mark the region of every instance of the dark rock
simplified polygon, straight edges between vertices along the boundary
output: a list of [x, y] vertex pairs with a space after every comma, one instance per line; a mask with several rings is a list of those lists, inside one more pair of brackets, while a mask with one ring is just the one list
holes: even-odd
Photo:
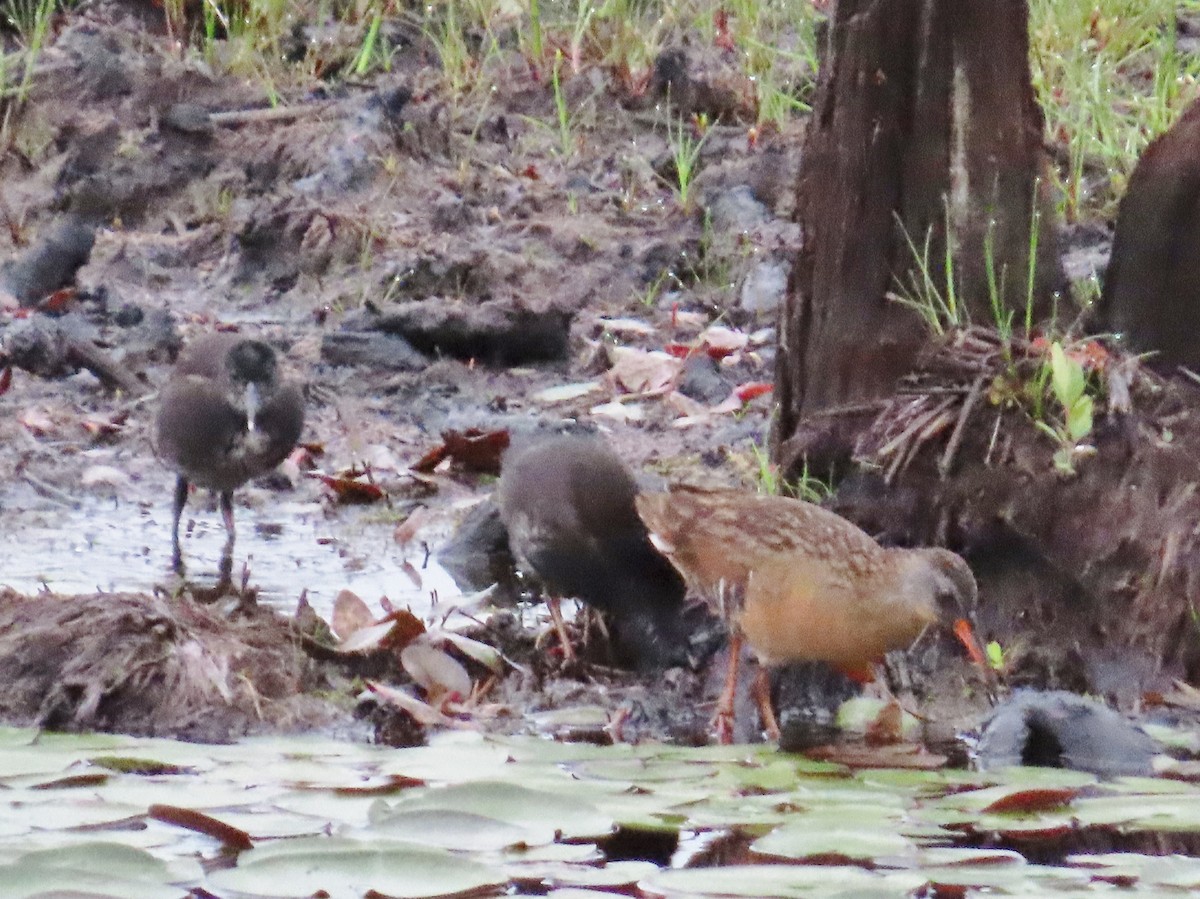
[[436, 295], [487, 298], [494, 276], [485, 257], [479, 256], [464, 258], [429, 254], [414, 259], [397, 272], [389, 287], [405, 298], [422, 299]]
[[732, 383], [724, 377], [717, 362], [705, 352], [691, 355], [685, 362], [678, 390], [684, 395], [703, 403], [714, 405], [726, 399], [732, 389]]
[[419, 352], [403, 337], [377, 332], [340, 331], [323, 335], [321, 345], [321, 356], [323, 361], [331, 365], [363, 365], [380, 369], [399, 371], [419, 371], [427, 365], [429, 360]]
[[472, 509], [437, 554], [437, 560], [463, 591], [480, 591], [495, 583], [515, 594], [517, 582], [513, 576], [514, 562], [508, 543], [508, 533], [501, 519], [498, 505], [490, 498]]
[[161, 124], [164, 128], [168, 128], [184, 134], [197, 135], [211, 135], [214, 130], [209, 112], [204, 108], [198, 105], [189, 103], [175, 103], [170, 106], [162, 113]]
[[108, 100], [127, 95], [133, 91], [133, 79], [129, 71], [129, 66], [122, 54], [122, 48], [114, 41], [101, 38], [93, 42], [86, 53], [80, 59], [79, 83], [86, 86], [87, 94], [94, 100]]
[[57, 323], [45, 318], [30, 318], [16, 321], [5, 331], [3, 353], [4, 362], [41, 377], [52, 378], [73, 374], [76, 368], [68, 363], [68, 351]]
[[31, 307], [50, 294], [73, 283], [77, 270], [87, 263], [95, 240], [95, 226], [76, 216], [68, 216], [55, 228], [23, 253], [20, 258], [7, 265], [2, 275], [5, 289], [19, 300], [22, 307]]
[[708, 200], [707, 210], [712, 228], [717, 231], [739, 233], [747, 231], [770, 220], [771, 216], [770, 210], [754, 196], [750, 186], [743, 184], [730, 189], [718, 192]]
[[413, 96], [412, 91], [406, 86], [402, 85], [394, 88], [381, 90], [372, 97], [370, 102], [376, 105], [381, 109], [389, 123], [394, 127], [403, 126], [403, 113]]
[[461, 198], [453, 197], [437, 203], [433, 207], [430, 226], [434, 231], [451, 232], [456, 232], [463, 228], [477, 223], [479, 217], [476, 210], [469, 206]]
[[1098, 311], [1100, 330], [1109, 330], [1123, 337], [1131, 351], [1156, 353], [1150, 364], [1163, 367], [1183, 365], [1200, 369], [1200, 198], [1200, 102], [1194, 102], [1171, 129], [1151, 143], [1137, 164], [1120, 205], [1111, 258]]
[[568, 353], [571, 312], [554, 308], [535, 310], [500, 301], [477, 304], [444, 300], [401, 303], [374, 321], [374, 329], [404, 337], [419, 351], [432, 355], [444, 355], [463, 360], [477, 360], [494, 365], [518, 365], [566, 359]]
[[70, 313], [57, 318], [38, 317], [14, 321], [4, 333], [3, 354], [7, 363], [40, 377], [51, 378], [64, 377], [75, 373], [81, 366], [74, 350], [78, 344], [91, 343], [97, 334], [97, 330], [78, 314]]
[[658, 242], [649, 247], [642, 256], [641, 261], [643, 267], [641, 277], [644, 284], [653, 284], [659, 282], [666, 276], [673, 276], [683, 281], [694, 280], [699, 265], [703, 258], [704, 252], [701, 241], [697, 238], [684, 237], [676, 240]]
[[113, 322], [118, 326], [124, 328], [129, 328], [138, 325], [143, 321], [145, 316], [141, 307], [132, 303], [126, 303], [119, 308], [113, 317]]
[[[153, 309], [143, 312], [139, 307], [133, 306], [140, 314], [138, 322], [129, 328], [121, 343], [121, 361], [134, 370], [140, 370], [148, 363], [167, 363], [175, 360], [183, 346], [183, 339], [171, 314], [166, 309]], [[130, 304], [126, 304], [121, 311], [130, 308]]]
[[1152, 774], [1152, 758], [1161, 750], [1156, 741], [1120, 714], [1094, 700], [1064, 691], [1019, 691], [994, 710], [981, 735], [978, 747], [978, 763], [981, 770], [1018, 765], [1069, 768], [1106, 776], [1131, 776]]
[[739, 293], [739, 307], [756, 316], [771, 317], [776, 316], [783, 303], [786, 294], [788, 275], [788, 267], [785, 263], [774, 260], [764, 260], [750, 269], [743, 280]]

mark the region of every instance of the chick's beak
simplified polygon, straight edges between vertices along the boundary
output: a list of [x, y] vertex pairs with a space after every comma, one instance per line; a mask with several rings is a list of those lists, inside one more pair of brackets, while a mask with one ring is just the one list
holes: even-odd
[[260, 397], [258, 385], [254, 381], [246, 384], [244, 395], [244, 402], [248, 433], [254, 433], [256, 429], [256, 420], [260, 407]]

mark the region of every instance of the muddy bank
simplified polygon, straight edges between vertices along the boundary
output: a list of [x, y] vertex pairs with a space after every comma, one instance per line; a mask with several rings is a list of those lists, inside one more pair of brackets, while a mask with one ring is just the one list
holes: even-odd
[[[832, 499], [833, 508], [898, 543], [944, 542], [965, 553], [980, 583], [979, 625], [984, 636], [1004, 648], [1004, 673], [1009, 684], [1061, 688], [1108, 696], [1126, 706], [1139, 703], [1144, 693], [1169, 689], [1173, 679], [1193, 679], [1199, 657], [1194, 620], [1200, 547], [1196, 538], [1200, 392], [1187, 377], [1165, 378], [1139, 366], [1135, 360], [1092, 343], [1075, 345], [1095, 400], [1094, 424], [1083, 438], [1058, 440], [1035, 422], [1062, 423], [1062, 413], [1041, 372], [1048, 363], [1048, 345], [1016, 342], [1009, 356], [996, 334], [972, 329], [931, 352], [922, 369], [901, 386], [900, 394], [849, 428], [861, 468], [849, 477]], [[1040, 413], [1030, 403], [1034, 383], [1041, 385]]]
[[347, 730], [349, 702], [332, 702], [331, 683], [325, 672], [300, 649], [296, 629], [274, 613], [248, 606], [239, 611], [201, 606], [190, 599], [121, 594], [65, 597], [53, 594], [23, 595], [7, 589], [0, 591], [0, 673], [6, 685], [0, 711], [5, 721], [57, 730], [97, 730], [221, 743], [258, 732], [294, 732], [339, 727]]

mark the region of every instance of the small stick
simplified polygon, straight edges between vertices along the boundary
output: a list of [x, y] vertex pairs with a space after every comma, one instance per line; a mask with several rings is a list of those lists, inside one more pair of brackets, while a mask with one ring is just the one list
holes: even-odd
[[965, 427], [971, 413], [981, 394], [985, 376], [981, 374], [974, 380], [964, 402], [956, 424], [941, 460], [938, 465], [940, 479], [944, 481], [947, 477], [960, 448], [965, 431]]

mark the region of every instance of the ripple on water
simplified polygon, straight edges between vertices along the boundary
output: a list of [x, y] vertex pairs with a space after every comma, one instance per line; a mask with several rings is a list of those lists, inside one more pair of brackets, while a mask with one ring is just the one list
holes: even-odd
[[[450, 576], [431, 559], [426, 561], [418, 540], [408, 551], [408, 560], [419, 570], [423, 585], [418, 588], [402, 568], [406, 555], [393, 541], [394, 525], [369, 508], [341, 507], [332, 515], [318, 502], [274, 501], [268, 506], [236, 506], [238, 532], [234, 555], [234, 577], [239, 579], [244, 563], [250, 566], [250, 585], [259, 589], [259, 599], [290, 615], [303, 590], [318, 614], [328, 618], [335, 595], [344, 588], [354, 591], [374, 609], [381, 595], [423, 617], [430, 609], [430, 591], [436, 590], [441, 600], [461, 595]], [[153, 504], [87, 496], [77, 508], [27, 504], [24, 509], [5, 509], [6, 526], [0, 534], [0, 582], [25, 593], [47, 588], [62, 594], [150, 590], [171, 584], [169, 499]], [[202, 499], [186, 509], [180, 535], [189, 576], [202, 583], [215, 582], [224, 533], [219, 513]]]

